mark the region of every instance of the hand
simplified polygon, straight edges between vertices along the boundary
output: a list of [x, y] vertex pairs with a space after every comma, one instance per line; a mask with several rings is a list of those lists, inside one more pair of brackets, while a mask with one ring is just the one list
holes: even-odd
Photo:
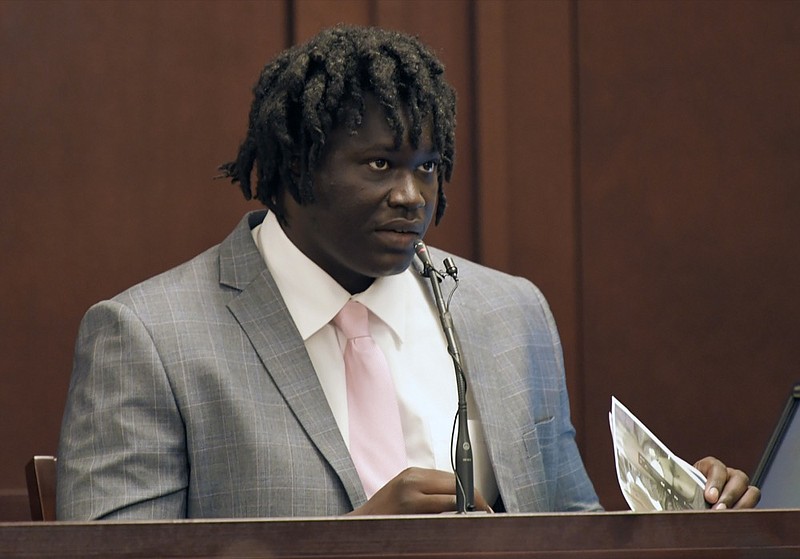
[[705, 500], [712, 505], [712, 509], [720, 510], [725, 509], [754, 508], [760, 499], [760, 491], [757, 487], [749, 485], [749, 478], [743, 471], [727, 467], [720, 461], [713, 457], [706, 457], [696, 462], [694, 466], [706, 476], [707, 480], [704, 492]]
[[[452, 472], [412, 467], [404, 470], [375, 493], [371, 499], [350, 513], [356, 515], [381, 514], [431, 514], [456, 511], [455, 476]], [[492, 512], [482, 496], [475, 490], [475, 509], [481, 511]]]

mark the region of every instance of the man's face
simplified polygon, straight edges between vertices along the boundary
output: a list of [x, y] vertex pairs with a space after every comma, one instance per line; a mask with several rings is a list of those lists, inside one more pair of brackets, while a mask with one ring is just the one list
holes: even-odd
[[288, 226], [284, 227], [286, 234], [299, 249], [351, 293], [363, 291], [378, 277], [400, 273], [408, 267], [414, 255], [413, 243], [424, 235], [432, 219], [437, 198], [439, 153], [434, 150], [429, 126], [425, 126], [418, 149], [413, 148], [406, 135], [398, 148], [394, 147], [394, 135], [379, 104], [372, 96], [368, 95], [362, 125], [353, 133], [345, 128], [337, 128], [329, 135], [323, 155], [313, 176], [314, 202], [302, 207], [289, 195], [284, 195]]

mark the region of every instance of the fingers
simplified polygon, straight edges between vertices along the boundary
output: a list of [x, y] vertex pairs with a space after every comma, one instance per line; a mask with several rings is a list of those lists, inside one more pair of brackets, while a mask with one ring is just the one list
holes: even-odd
[[[456, 511], [455, 477], [452, 472], [412, 467], [405, 470], [391, 480], [363, 505], [354, 510], [352, 514], [432, 514]], [[476, 490], [475, 495], [476, 510], [492, 511], [484, 499]]]
[[712, 508], [718, 509], [741, 508], [751, 508], [755, 506], [760, 499], [760, 489], [749, 485], [749, 478], [743, 471], [731, 468], [726, 468], [727, 480], [721, 491], [718, 501]]
[[455, 475], [451, 472], [424, 468], [410, 467], [399, 474], [395, 479], [399, 483], [411, 489], [430, 495], [445, 494], [454, 495], [455, 491]]
[[695, 467], [705, 475], [707, 479], [704, 494], [706, 501], [712, 505], [712, 509], [721, 510], [732, 508], [753, 508], [760, 499], [760, 489], [749, 485], [749, 478], [743, 471], [728, 467], [716, 458], [706, 457], [696, 463]]
[[724, 487], [728, 477], [727, 468], [722, 462], [715, 458], [710, 456], [702, 459], [695, 463], [695, 467], [705, 476], [707, 480], [704, 491], [705, 500], [713, 505], [717, 504], [720, 496], [720, 488]]
[[437, 470], [418, 468], [408, 468], [399, 474], [378, 492], [381, 493], [386, 489], [388, 493], [386, 497], [393, 500], [397, 514], [420, 514], [445, 512], [455, 510], [456, 506], [455, 489], [455, 478], [452, 473]]
[[[415, 489], [421, 491], [426, 497], [422, 499], [431, 509], [425, 512], [444, 512], [457, 510], [456, 485], [455, 475], [450, 472], [417, 468], [408, 468], [401, 476], [401, 482], [410, 485], [413, 493]], [[474, 489], [474, 505], [476, 511], [493, 512], [491, 508], [477, 489]]]
[[754, 508], [760, 500], [761, 494], [760, 489], [750, 484], [742, 497], [736, 502], [735, 502], [731, 508], [737, 509]]

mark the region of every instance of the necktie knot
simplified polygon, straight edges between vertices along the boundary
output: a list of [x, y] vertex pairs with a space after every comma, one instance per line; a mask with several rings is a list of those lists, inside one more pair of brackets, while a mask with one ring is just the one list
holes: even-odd
[[368, 309], [360, 303], [350, 300], [344, 306], [334, 318], [333, 322], [342, 332], [348, 340], [369, 336], [369, 332]]

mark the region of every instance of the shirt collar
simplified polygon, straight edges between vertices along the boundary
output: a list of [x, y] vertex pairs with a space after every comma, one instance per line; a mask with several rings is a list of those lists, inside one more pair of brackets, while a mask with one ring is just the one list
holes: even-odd
[[369, 288], [363, 292], [352, 296], [330, 276], [296, 247], [286, 235], [272, 212], [268, 212], [263, 222], [252, 231], [253, 237], [268, 268], [273, 277], [300, 334], [305, 341], [331, 321], [349, 299], [360, 302], [389, 327], [399, 343], [404, 340], [406, 325], [406, 304], [415, 282], [412, 272], [408, 269], [399, 274], [377, 278]]

